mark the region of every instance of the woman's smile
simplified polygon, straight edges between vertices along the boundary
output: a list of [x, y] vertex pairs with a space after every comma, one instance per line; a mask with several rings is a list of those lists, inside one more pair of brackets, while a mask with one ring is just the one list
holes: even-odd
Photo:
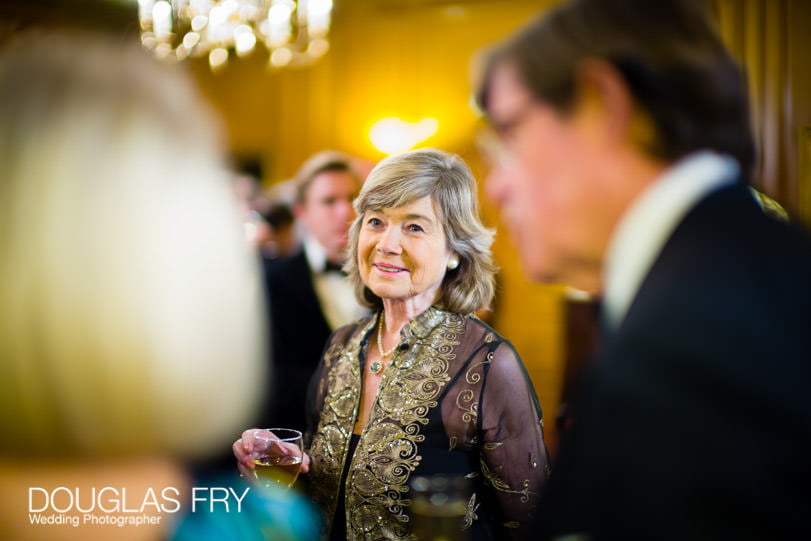
[[402, 267], [386, 263], [374, 263], [372, 266], [385, 275], [394, 275], [405, 272], [409, 272], [407, 268]]

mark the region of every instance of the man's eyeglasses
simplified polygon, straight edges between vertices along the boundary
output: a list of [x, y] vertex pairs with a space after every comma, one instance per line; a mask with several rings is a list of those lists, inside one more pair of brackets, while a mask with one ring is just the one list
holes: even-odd
[[478, 130], [476, 138], [477, 148], [485, 160], [493, 166], [507, 167], [515, 163], [515, 157], [506, 141], [511, 140], [528, 116], [529, 108], [534, 104], [530, 99], [514, 111], [510, 117], [500, 120], [493, 119], [490, 124]]

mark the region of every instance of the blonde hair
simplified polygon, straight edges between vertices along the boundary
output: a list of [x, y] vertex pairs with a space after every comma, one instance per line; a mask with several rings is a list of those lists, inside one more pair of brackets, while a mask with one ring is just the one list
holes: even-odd
[[361, 304], [376, 310], [382, 308], [382, 301], [363, 283], [358, 270], [357, 258], [358, 242], [365, 211], [399, 207], [425, 196], [430, 196], [443, 226], [449, 250], [459, 255], [459, 267], [446, 273], [437, 304], [444, 309], [465, 314], [489, 307], [494, 294], [496, 268], [493, 262], [490, 247], [493, 241], [493, 232], [483, 226], [479, 216], [476, 181], [467, 165], [457, 156], [432, 148], [425, 148], [387, 157], [371, 171], [354, 203], [357, 216], [350, 229], [349, 258], [345, 268], [355, 287], [356, 296]]
[[258, 274], [241, 228], [214, 120], [188, 79], [171, 67], [159, 65], [142, 50], [93, 35], [22, 35], [0, 55], [0, 158], [4, 171], [0, 189], [0, 307], [0, 453], [13, 457], [48, 453], [66, 457], [171, 452], [192, 458], [225, 448], [257, 405], [264, 353]]

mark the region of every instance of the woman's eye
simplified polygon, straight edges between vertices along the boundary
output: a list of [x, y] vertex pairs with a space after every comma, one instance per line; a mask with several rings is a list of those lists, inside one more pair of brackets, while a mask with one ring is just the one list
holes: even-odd
[[420, 226], [416, 224], [411, 224], [408, 226], [408, 230], [412, 232], [422, 232], [423, 230], [424, 229]]
[[382, 225], [382, 221], [380, 219], [376, 218], [372, 217], [374, 218], [370, 218], [367, 222], [370, 226], [377, 226]]

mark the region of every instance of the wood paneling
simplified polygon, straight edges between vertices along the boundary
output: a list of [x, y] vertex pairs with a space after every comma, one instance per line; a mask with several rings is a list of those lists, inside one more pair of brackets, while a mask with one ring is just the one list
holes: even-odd
[[714, 0], [721, 34], [746, 71], [749, 83], [754, 130], [760, 158], [755, 178], [755, 185], [811, 225], [811, 190], [808, 171], [802, 172], [804, 130], [811, 125], [811, 70], [808, 66], [808, 53], [811, 49], [811, 3], [806, 0]]

